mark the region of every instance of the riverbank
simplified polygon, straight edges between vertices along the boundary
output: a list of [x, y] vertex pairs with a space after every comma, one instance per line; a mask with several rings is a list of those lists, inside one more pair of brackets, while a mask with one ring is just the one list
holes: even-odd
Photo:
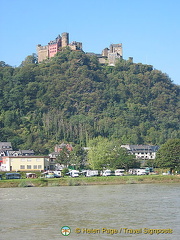
[[94, 185], [107, 185], [128, 184], [141, 184], [162, 183], [180, 183], [180, 175], [169, 175], [165, 176], [161, 175], [156, 175], [134, 176], [130, 175], [132, 176], [120, 176], [98, 177], [83, 177], [73, 178], [67, 177], [61, 178], [45, 179], [47, 178], [27, 179], [22, 179], [4, 180], [0, 180], [0, 188], [22, 187], [43, 187], [64, 186], [73, 186]]

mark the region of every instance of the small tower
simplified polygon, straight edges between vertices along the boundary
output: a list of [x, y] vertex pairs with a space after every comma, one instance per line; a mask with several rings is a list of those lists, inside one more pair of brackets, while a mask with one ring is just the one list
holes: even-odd
[[63, 34], [62, 32], [62, 47], [67, 47], [69, 44], [69, 33], [64, 32]]

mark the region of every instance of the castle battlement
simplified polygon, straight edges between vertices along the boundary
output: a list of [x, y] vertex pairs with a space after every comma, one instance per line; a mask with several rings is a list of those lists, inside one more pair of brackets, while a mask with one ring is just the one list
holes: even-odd
[[37, 44], [37, 49], [40, 50], [47, 50], [48, 48], [48, 46], [42, 46], [39, 44], [38, 46]]

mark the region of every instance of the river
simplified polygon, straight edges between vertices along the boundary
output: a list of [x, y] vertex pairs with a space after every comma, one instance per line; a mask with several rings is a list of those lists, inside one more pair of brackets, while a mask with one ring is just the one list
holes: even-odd
[[[0, 240], [52, 240], [67, 239], [73, 240], [80, 239], [84, 240], [95, 239], [129, 239], [142, 240], [146, 239], [157, 240], [177, 240], [180, 236], [180, 184], [125, 184], [120, 185], [80, 186], [45, 187], [13, 188], [0, 188], [0, 214], [1, 218], [0, 231]], [[62, 229], [63, 226], [68, 226], [72, 232], [67, 236], [62, 235], [61, 230], [66, 234], [70, 233]]]

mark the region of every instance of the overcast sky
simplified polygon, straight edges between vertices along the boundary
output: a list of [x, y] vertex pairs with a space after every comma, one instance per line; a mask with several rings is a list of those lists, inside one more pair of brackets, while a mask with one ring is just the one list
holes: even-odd
[[36, 53], [36, 44], [46, 45], [50, 40], [54, 40], [58, 35], [64, 32], [68, 32], [70, 37], [70, 41], [78, 41], [83, 43], [83, 51], [88, 52], [102, 53], [101, 50], [113, 43], [123, 43], [123, 58], [126, 59], [133, 57], [135, 63], [151, 64], [155, 68], [167, 74], [175, 84], [180, 84], [180, 73], [179, 69], [180, 65], [180, 0], [79, 0], [0, 0], [0, 8], [1, 12], [0, 17], [0, 61], [3, 61], [12, 66], [19, 66], [26, 56]]

